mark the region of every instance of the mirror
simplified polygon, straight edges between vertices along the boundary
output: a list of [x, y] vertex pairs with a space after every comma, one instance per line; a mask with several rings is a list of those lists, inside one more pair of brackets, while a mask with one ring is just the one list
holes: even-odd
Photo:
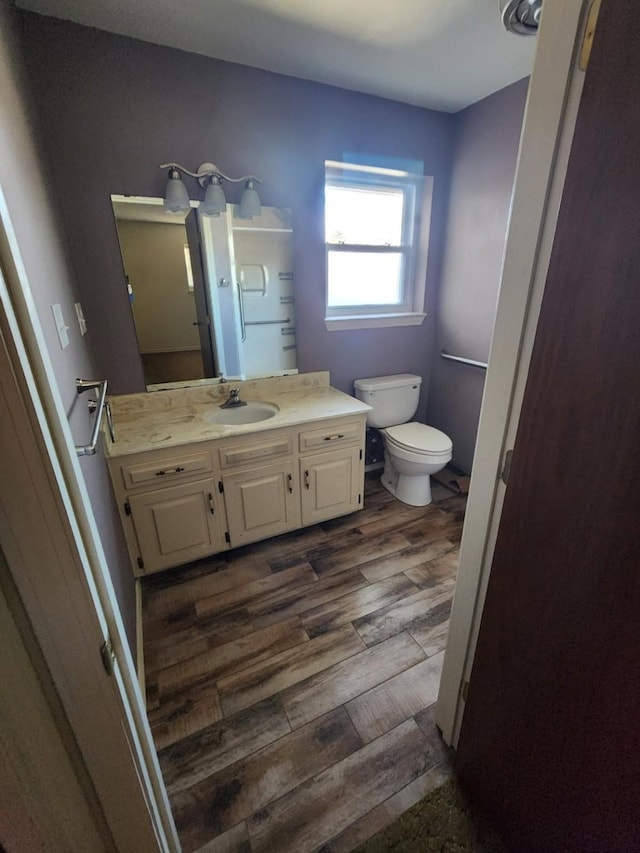
[[213, 218], [200, 214], [197, 201], [186, 215], [165, 212], [162, 199], [115, 195], [111, 197], [131, 306], [147, 388], [217, 377], [220, 373], [231, 380], [297, 373], [296, 354], [291, 214], [286, 210], [263, 206], [260, 216], [249, 220], [236, 217], [236, 205], [227, 204], [227, 212]]

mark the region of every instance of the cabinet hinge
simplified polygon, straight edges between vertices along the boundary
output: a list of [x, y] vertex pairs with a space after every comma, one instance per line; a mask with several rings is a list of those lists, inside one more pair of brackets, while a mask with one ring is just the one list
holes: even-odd
[[224, 486], [222, 481], [219, 481], [218, 484], [218, 488], [220, 494], [224, 493]]
[[131, 514], [131, 508], [129, 503], [128, 501], [124, 503], [124, 507], [125, 515], [130, 516]]
[[138, 556], [137, 560], [137, 564], [140, 569], [143, 569], [144, 567], [144, 563], [142, 558]]
[[362, 447], [359, 452], [359, 459], [362, 460], [363, 456], [363, 452]]
[[462, 699], [466, 702], [468, 698], [469, 686], [469, 682], [468, 680], [463, 682], [461, 690]]
[[107, 637], [100, 648], [100, 654], [104, 669], [109, 676], [113, 675], [116, 656], [114, 651], [110, 637]]
[[358, 504], [361, 504], [362, 500], [362, 497], [361, 492], [358, 496]]
[[230, 536], [228, 531], [225, 531], [225, 541], [228, 543], [230, 543]]

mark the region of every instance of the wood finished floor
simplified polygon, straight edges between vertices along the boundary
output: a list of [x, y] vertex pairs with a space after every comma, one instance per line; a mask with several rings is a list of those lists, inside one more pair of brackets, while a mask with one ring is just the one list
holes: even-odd
[[143, 586], [145, 658], [148, 713], [183, 850], [201, 853], [347, 853], [399, 816], [449, 775], [447, 753], [436, 731], [434, 713], [455, 576], [465, 500], [437, 486], [430, 507], [413, 509], [393, 499], [374, 479], [367, 478], [363, 511], [145, 579]]

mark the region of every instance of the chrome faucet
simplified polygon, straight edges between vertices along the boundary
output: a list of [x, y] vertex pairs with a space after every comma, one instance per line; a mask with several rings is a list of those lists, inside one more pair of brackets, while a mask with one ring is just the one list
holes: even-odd
[[247, 403], [240, 400], [239, 394], [239, 390], [236, 386], [230, 389], [229, 397], [224, 403], [220, 405], [220, 408], [233, 408], [247, 405]]

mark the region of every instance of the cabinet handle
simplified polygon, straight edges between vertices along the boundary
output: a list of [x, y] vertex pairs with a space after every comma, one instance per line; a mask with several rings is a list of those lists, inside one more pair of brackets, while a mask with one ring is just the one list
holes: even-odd
[[214, 515], [215, 511], [213, 499], [213, 495], [210, 491], [210, 493], [208, 493], [209, 509], [211, 514]]
[[167, 470], [162, 469], [155, 472], [155, 476], [163, 476], [169, 474], [174, 474], [184, 472], [186, 468], [179, 466], [174, 467], [176, 468], [170, 469], [165, 469]]
[[310, 489], [309, 470], [305, 470], [304, 475], [304, 484], [306, 489]]
[[287, 476], [288, 484], [288, 490], [290, 494], [293, 494], [292, 478], [292, 474], [288, 474]]
[[345, 437], [344, 434], [333, 434], [335, 435], [324, 436], [323, 439], [325, 441], [329, 441], [333, 440], [342, 439]]

